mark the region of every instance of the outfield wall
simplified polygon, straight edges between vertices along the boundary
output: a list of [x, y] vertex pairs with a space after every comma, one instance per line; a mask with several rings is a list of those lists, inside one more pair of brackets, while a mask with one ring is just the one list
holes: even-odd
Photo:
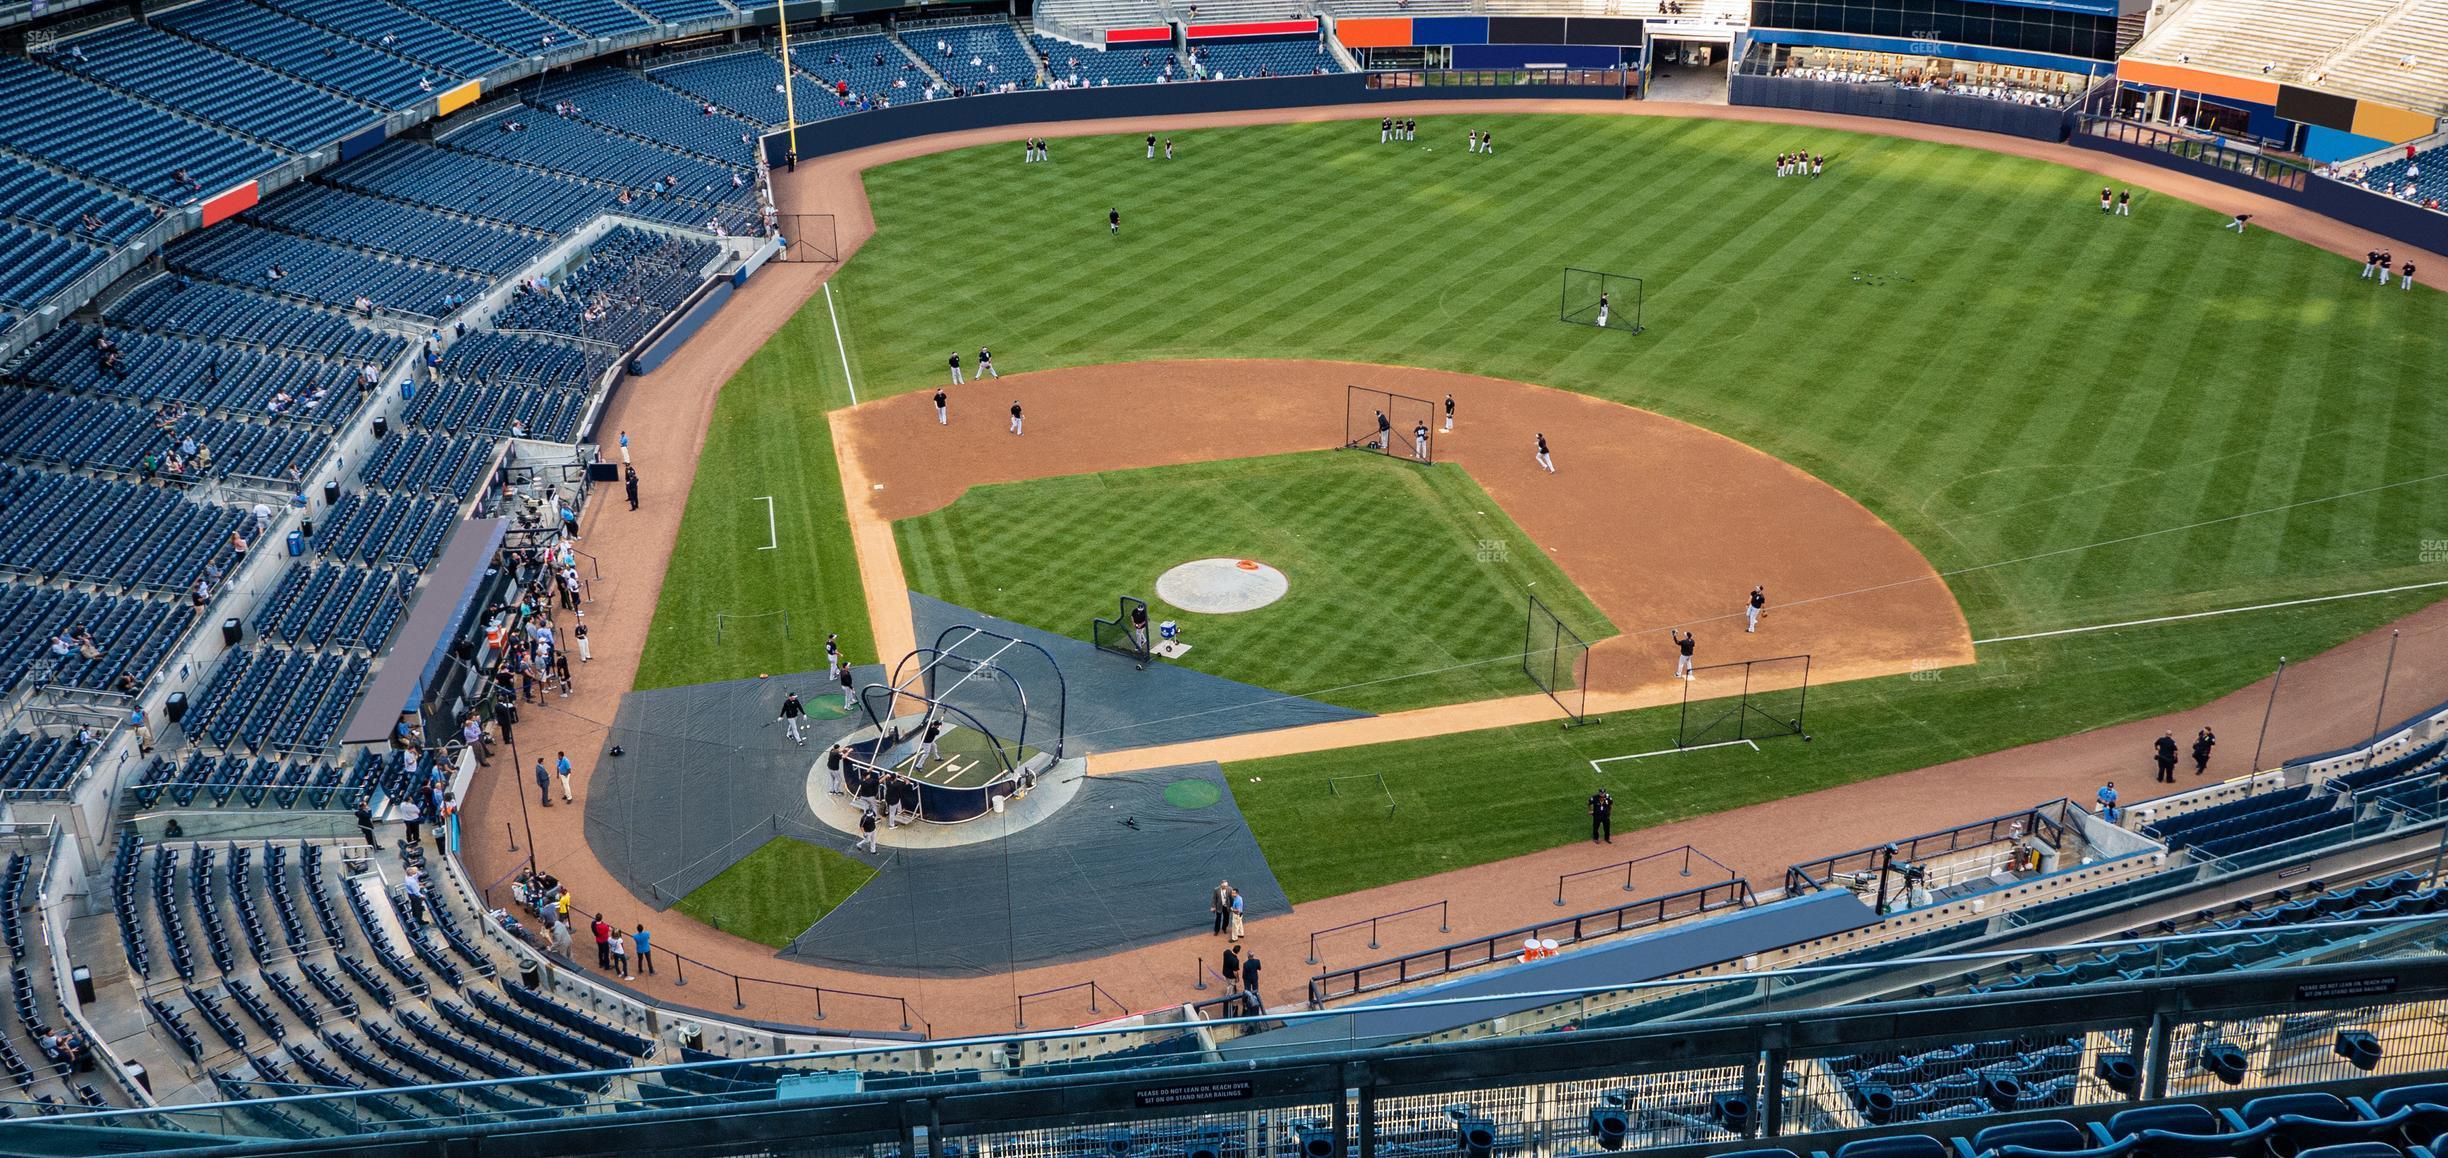
[[2211, 146], [2195, 149], [2200, 160], [2170, 150], [2171, 144], [2204, 145], [2201, 141], [2152, 126], [2086, 119], [2084, 123], [2105, 131], [2075, 131], [2070, 142], [2084, 148], [2141, 161], [2275, 199], [2398, 242], [2409, 243], [2437, 253], [2448, 252], [2448, 215], [2342, 182], [2303, 173], [2294, 180], [2276, 181], [2228, 164], [2212, 163], [2226, 152]]
[[1905, 89], [1890, 85], [1862, 85], [1786, 77], [1735, 74], [1731, 79], [1729, 99], [1732, 105], [1782, 108], [1892, 119], [1982, 131], [2053, 142], [2065, 140], [2069, 133], [2067, 111], [1933, 91]]
[[[798, 126], [797, 152], [806, 159], [918, 136], [1020, 124], [1435, 99], [1624, 99], [1621, 88], [1601, 85], [1532, 84], [1476, 86], [1369, 87], [1370, 73], [1343, 73], [1316, 76], [1017, 92], [899, 105]], [[764, 138], [767, 163], [778, 167], [785, 163], [788, 134], [776, 133]]]

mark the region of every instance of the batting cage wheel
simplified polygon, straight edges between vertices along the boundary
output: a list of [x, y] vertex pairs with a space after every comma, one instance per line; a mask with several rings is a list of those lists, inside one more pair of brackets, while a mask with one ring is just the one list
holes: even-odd
[[1560, 312], [1560, 321], [1638, 334], [1644, 330], [1642, 318], [1643, 280], [1636, 276], [1568, 267], [1563, 272]]

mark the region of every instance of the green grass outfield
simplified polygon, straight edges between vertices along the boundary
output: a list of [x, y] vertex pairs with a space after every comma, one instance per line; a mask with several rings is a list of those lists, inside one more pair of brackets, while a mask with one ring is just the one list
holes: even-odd
[[[1282, 691], [1325, 689], [1319, 699], [1377, 713], [1539, 691], [1515, 663], [1485, 663], [1523, 649], [1527, 593], [1534, 593], [1589, 642], [1614, 634], [1606, 619], [1465, 473], [1451, 466], [1425, 468], [1376, 455], [1325, 452], [1167, 467], [975, 487], [947, 508], [894, 525], [911, 589], [1032, 626], [1088, 640], [1091, 617], [1113, 617], [1120, 592], [1148, 599], [1153, 620], [1176, 619], [1192, 649], [1180, 665]], [[1156, 578], [1172, 565], [1201, 557], [1258, 558], [1283, 570], [1291, 586], [1283, 600], [1254, 612], [1200, 616], [1165, 605], [1155, 595]], [[1094, 534], [1077, 533], [1081, 511], [1131, 511], [1128, 520], [1098, 520]], [[1382, 684], [1383, 676], [1414, 672], [1434, 674]]]
[[[2422, 544], [2448, 538], [2448, 471], [2431, 451], [2448, 424], [2435, 384], [2448, 360], [2448, 306], [2435, 290], [2374, 290], [2351, 261], [2261, 231], [2238, 239], [2218, 211], [2142, 193], [2131, 218], [2102, 218], [2093, 174], [1975, 150], [1774, 125], [1590, 116], [1424, 119], [1419, 143], [1378, 146], [1371, 121], [1176, 133], [1178, 160], [1147, 162], [1129, 136], [1056, 141], [1053, 163], [1026, 167], [1003, 145], [908, 160], [866, 174], [880, 229], [839, 278], [840, 319], [861, 398], [933, 385], [947, 351], [993, 345], [1002, 370], [1183, 356], [1323, 357], [1427, 366], [1537, 381], [1645, 407], [1724, 433], [1792, 462], [1864, 502], [1945, 570], [1978, 638], [2446, 579]], [[1700, 807], [1875, 774], [2198, 703], [2423, 601], [2406, 596], [1983, 649], [1982, 665], [1931, 684], [1824, 693], [1808, 773], [1734, 768]], [[1408, 850], [1371, 850], [1256, 799], [1243, 804], [1296, 896], [1414, 876]], [[1456, 865], [1571, 840], [1570, 822], [1491, 820], [1486, 808], [1409, 811], [1403, 839]], [[1646, 277], [1645, 335], [1558, 323], [1559, 270], [1568, 264]], [[1466, 794], [1492, 739], [1466, 737], [1276, 763], [1359, 767], [1398, 757], [1427, 790]], [[811, 353], [791, 389], [843, 401], [830, 323], [821, 297], [775, 343]], [[1505, 747], [1515, 777], [1590, 775], [1552, 742]], [[755, 452], [765, 419], [719, 425], [708, 463]], [[815, 537], [790, 566], [830, 574], [849, 567], [846, 540]], [[1817, 181], [1772, 177], [1773, 155], [1801, 147], [1829, 157]], [[690, 528], [673, 563], [711, 575], [737, 552], [703, 547]], [[1490, 128], [1507, 143], [1492, 159], [1463, 151], [1467, 129]], [[691, 678], [733, 676], [709, 650]], [[1108, 205], [1124, 211], [1122, 239], [1103, 230]], [[812, 455], [794, 465], [814, 477], [830, 465]]]
[[674, 906], [693, 918], [721, 930], [777, 949], [784, 947], [843, 902], [875, 875], [876, 868], [825, 848], [786, 837], [776, 837], [683, 898]]

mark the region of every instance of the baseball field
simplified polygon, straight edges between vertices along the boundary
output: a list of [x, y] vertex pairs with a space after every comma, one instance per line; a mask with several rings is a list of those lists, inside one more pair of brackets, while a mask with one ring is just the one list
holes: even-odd
[[[1611, 775], [1621, 831], [2195, 706], [2434, 599], [2441, 575], [2424, 543], [2448, 538], [2434, 392], [2448, 311], [2434, 290], [2374, 290], [2351, 261], [2275, 235], [2223, 233], [2216, 210], [2142, 193], [2131, 218], [2101, 216], [2095, 177], [2055, 165], [1946, 145], [1765, 125], [1639, 117], [1423, 119], [1418, 142], [1380, 146], [1373, 121], [1225, 128], [1176, 135], [1176, 159], [1147, 161], [1137, 136], [1062, 139], [1048, 164], [1023, 165], [1017, 142], [913, 158], [865, 174], [878, 232], [722, 392], [638, 681], [645, 688], [820, 666], [826, 631], [862, 662], [875, 657], [829, 412], [858, 403], [923, 410], [949, 353], [990, 345], [1004, 375], [1131, 363], [1133, 385], [1080, 422], [1116, 445], [1162, 444], [1246, 420], [1234, 406], [1179, 402], [1164, 363], [1184, 359], [1316, 359], [1465, 373], [1559, 388], [1721, 434], [1849, 496], [1929, 561], [1977, 645], [1975, 662], [1811, 688], [1812, 741], [1726, 749], [1607, 774], [1587, 761], [1673, 743], [1674, 709], [1633, 710], [1569, 733], [1544, 723], [1237, 763], [1226, 774], [1276, 874], [1296, 902], [1515, 855], [1570, 840], [1577, 799]], [[1166, 567], [1200, 553], [1286, 552], [1316, 574], [1256, 628], [1205, 653], [1213, 673], [1379, 712], [1528, 690], [1455, 671], [1516, 629], [1525, 585], [1561, 586], [1523, 509], [1481, 530], [1458, 521], [1484, 478], [1338, 453], [994, 484], [895, 524], [910, 589], [1073, 635]], [[1697, 473], [1597, 497], [1666, 574], [1679, 554], [1732, 546], [1773, 558], [1785, 542], [1780, 513]], [[1560, 324], [1559, 273], [1568, 265], [1642, 277], [1644, 334]], [[1571, 593], [1608, 662], [1667, 664], [1662, 622], [1611, 621]], [[1878, 579], [1826, 560], [1815, 598], [1867, 599]], [[1018, 382], [958, 390], [964, 420], [995, 423]], [[1580, 442], [1549, 429], [1565, 467], [1653, 449]], [[1819, 179], [1773, 177], [1773, 156], [1799, 148], [1828, 157]], [[1327, 794], [1327, 776], [1382, 772], [1391, 798]], [[715, 637], [715, 618], [777, 612], [792, 628]], [[859, 452], [923, 474], [922, 450], [886, 443]], [[1473, 553], [1485, 539], [1526, 560], [1492, 572]], [[1472, 128], [1495, 130], [1502, 156], [1465, 152]], [[1150, 516], [1124, 533], [1110, 519], [1114, 502]], [[1679, 530], [1647, 540], [1644, 513]]]

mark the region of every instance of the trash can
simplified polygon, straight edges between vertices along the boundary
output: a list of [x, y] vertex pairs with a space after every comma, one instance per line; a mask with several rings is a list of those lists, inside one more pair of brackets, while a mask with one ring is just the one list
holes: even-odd
[[241, 619], [234, 617], [224, 618], [222, 625], [222, 637], [226, 646], [236, 646], [243, 638], [243, 625]]
[[697, 1023], [682, 1020], [675, 1027], [675, 1033], [682, 1047], [690, 1049], [702, 1049], [702, 1027]]
[[288, 532], [286, 537], [289, 556], [295, 557], [305, 554], [306, 544], [306, 536], [304, 530], [294, 529]]
[[410, 377], [402, 380], [400, 387], [402, 400], [413, 400], [416, 390], [414, 379]]
[[340, 501], [341, 493], [340, 485], [335, 481], [327, 481], [323, 486], [323, 499], [327, 506], [335, 505]]
[[540, 989], [542, 982], [541, 967], [537, 959], [531, 958], [521, 958], [519, 973], [520, 984], [527, 989], [534, 990]]
[[173, 725], [181, 722], [188, 706], [188, 697], [184, 691], [172, 692], [165, 700], [162, 709], [164, 717]]
[[150, 1083], [148, 1071], [138, 1062], [131, 1060], [123, 1061], [123, 1068], [130, 1078], [138, 1084], [140, 1088], [148, 1094], [153, 1094], [153, 1089]]
[[71, 971], [72, 985], [77, 1001], [80, 1006], [92, 1003], [96, 997], [90, 968], [82, 966], [74, 966]]
[[389, 427], [387, 417], [377, 416], [374, 420], [372, 426], [373, 437], [379, 441], [387, 436]]

